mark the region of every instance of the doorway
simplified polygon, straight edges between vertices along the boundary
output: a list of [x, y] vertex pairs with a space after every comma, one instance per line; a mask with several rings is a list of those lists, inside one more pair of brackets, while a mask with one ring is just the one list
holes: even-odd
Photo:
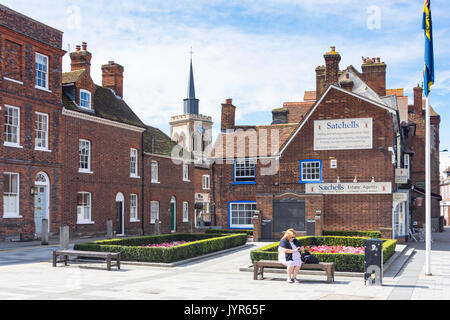
[[171, 232], [175, 232], [176, 230], [176, 198], [172, 196], [170, 206], [171, 224]]
[[48, 220], [48, 227], [50, 232], [49, 209], [50, 208], [49, 185], [50, 185], [48, 176], [43, 171], [37, 174], [34, 184], [35, 184], [34, 205], [35, 234], [42, 234], [42, 220], [44, 219]]
[[116, 196], [115, 217], [116, 215], [116, 235], [121, 236], [125, 235], [124, 234], [124, 198], [123, 194], [119, 192]]

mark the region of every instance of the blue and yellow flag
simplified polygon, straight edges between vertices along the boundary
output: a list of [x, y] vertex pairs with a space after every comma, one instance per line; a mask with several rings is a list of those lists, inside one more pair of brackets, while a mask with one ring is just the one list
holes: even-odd
[[431, 5], [431, 0], [425, 0], [423, 18], [422, 29], [424, 29], [425, 39], [425, 57], [424, 80], [424, 91], [426, 97], [430, 94], [431, 87], [434, 83], [434, 62], [433, 43], [432, 28]]

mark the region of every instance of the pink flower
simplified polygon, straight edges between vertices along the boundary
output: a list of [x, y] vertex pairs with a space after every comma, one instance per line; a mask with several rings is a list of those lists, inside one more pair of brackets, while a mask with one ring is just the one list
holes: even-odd
[[167, 248], [176, 246], [188, 243], [190, 242], [184, 241], [175, 241], [173, 242], [167, 242], [158, 244], [146, 245], [141, 246], [144, 247], [150, 248], [154, 247], [160, 247]]

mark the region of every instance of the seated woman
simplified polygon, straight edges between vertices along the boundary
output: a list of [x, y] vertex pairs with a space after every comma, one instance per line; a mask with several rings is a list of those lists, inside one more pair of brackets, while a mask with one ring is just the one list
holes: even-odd
[[288, 229], [285, 233], [279, 244], [279, 262], [287, 266], [287, 273], [288, 275], [287, 282], [292, 283], [297, 282], [301, 282], [296, 277], [301, 267], [302, 263], [300, 251], [301, 250], [301, 246], [300, 242], [296, 238], [296, 232], [292, 229]]

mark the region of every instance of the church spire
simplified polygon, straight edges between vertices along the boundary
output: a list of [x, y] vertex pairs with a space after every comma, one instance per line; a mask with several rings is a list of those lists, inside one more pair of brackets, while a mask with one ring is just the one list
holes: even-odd
[[190, 55], [191, 53], [190, 66], [190, 70], [188, 88], [187, 98], [185, 99], [184, 100], [184, 113], [187, 114], [199, 114], [199, 101], [195, 96], [195, 89], [193, 71], [192, 56], [193, 52], [191, 47]]

